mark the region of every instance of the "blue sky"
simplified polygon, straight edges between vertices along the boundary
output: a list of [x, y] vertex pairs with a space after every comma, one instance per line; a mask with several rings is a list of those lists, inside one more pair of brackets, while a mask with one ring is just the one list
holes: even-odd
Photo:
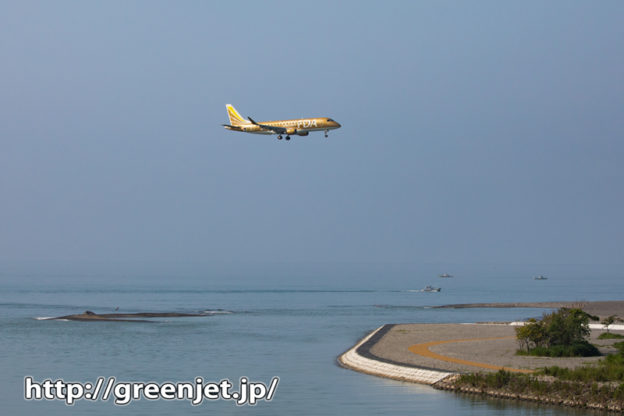
[[[307, 263], [579, 264], [622, 265], [624, 256], [624, 164], [624, 4], [620, 2], [312, 2], [3, 2], [0, 6], [0, 263], [4, 270], [57, 266], [68, 270], [106, 265], [120, 270], [209, 270], [216, 264]], [[278, 142], [275, 137], [238, 134], [224, 130], [226, 102], [257, 120], [319, 116], [333, 117], [344, 126], [325, 139], [320, 133]]]

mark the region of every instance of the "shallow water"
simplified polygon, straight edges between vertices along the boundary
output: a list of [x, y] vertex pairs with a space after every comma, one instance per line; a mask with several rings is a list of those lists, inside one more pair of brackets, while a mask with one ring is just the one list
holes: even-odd
[[[243, 287], [206, 285], [196, 281], [154, 285], [147, 282], [113, 279], [96, 284], [84, 283], [37, 284], [13, 280], [1, 286], [0, 301], [1, 400], [4, 414], [20, 415], [33, 414], [59, 415], [68, 413], [62, 401], [27, 401], [23, 399], [24, 377], [29, 375], [40, 381], [46, 378], [93, 382], [100, 376], [112, 376], [121, 381], [191, 381], [199, 375], [209, 382], [227, 378], [235, 382], [244, 375], [253, 381], [269, 382], [272, 377], [279, 376], [280, 381], [273, 401], [240, 407], [229, 401], [206, 401], [196, 408], [185, 401], [135, 401], [125, 406], [116, 406], [111, 402], [78, 401], [72, 410], [88, 415], [129, 414], [242, 414], [361, 414], [553, 415], [584, 414], [589, 412], [475, 398], [437, 391], [429, 387], [378, 378], [343, 369], [336, 365], [336, 357], [369, 331], [385, 323], [422, 322], [462, 322], [514, 320], [541, 315], [542, 309], [432, 309], [427, 306], [442, 304], [497, 301], [600, 300], [612, 299], [624, 289], [622, 280], [609, 275], [586, 276], [581, 275], [538, 282], [513, 276], [486, 276], [473, 274], [429, 281], [444, 288], [440, 293], [408, 292], [423, 287], [425, 283], [403, 288], [343, 290], [332, 287], [305, 289], [247, 289]], [[120, 312], [155, 311], [216, 311], [215, 315], [193, 318], [162, 318], [150, 323], [44, 321], [35, 318], [63, 315], [91, 310], [101, 313], [112, 313], [117, 306]]]

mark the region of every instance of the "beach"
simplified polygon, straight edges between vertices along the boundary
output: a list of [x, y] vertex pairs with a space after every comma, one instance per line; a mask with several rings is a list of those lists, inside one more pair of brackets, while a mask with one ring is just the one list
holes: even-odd
[[[437, 380], [426, 375], [427, 371], [438, 372], [446, 372], [454, 374], [481, 371], [497, 371], [501, 369], [512, 371], [527, 372], [545, 366], [555, 366], [573, 368], [583, 364], [597, 361], [602, 357], [564, 357], [558, 358], [515, 355], [519, 347], [515, 335], [515, 327], [509, 323], [473, 323], [439, 324], [414, 323], [410, 324], [389, 324], [374, 330], [375, 336], [364, 343], [358, 343], [351, 351], [370, 361], [360, 363], [360, 368], [345, 360], [343, 356], [339, 357], [339, 361], [343, 366], [366, 373], [428, 384], [434, 384]], [[613, 315], [624, 316], [624, 301], [603, 301], [599, 302], [552, 302], [524, 303], [488, 303], [449, 305], [444, 305], [439, 308], [512, 308], [581, 307], [585, 312], [602, 317]], [[425, 370], [424, 376], [420, 378], [407, 376], [397, 377], [398, 368], [394, 368], [386, 374], [378, 369], [367, 368], [373, 360], [397, 367], [405, 367], [407, 372], [412, 372], [416, 369]], [[590, 342], [598, 345], [601, 353], [606, 354], [616, 351], [612, 346], [615, 340], [598, 340], [597, 338], [604, 330], [600, 324], [592, 324]]]

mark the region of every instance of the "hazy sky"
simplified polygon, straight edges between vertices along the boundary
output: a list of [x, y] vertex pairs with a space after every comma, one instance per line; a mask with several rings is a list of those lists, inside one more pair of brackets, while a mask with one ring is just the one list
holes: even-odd
[[[507, 2], [310, 2], [4, 1], [0, 5], [0, 268], [116, 264], [118, 268], [209, 267], [211, 263], [300, 262], [623, 264], [624, 256], [624, 3], [620, 1], [580, 2], [561, 1]], [[260, 120], [321, 116], [333, 117], [344, 126], [325, 139], [321, 133], [279, 142], [272, 136], [247, 135], [224, 130], [226, 103], [233, 103], [242, 114]]]

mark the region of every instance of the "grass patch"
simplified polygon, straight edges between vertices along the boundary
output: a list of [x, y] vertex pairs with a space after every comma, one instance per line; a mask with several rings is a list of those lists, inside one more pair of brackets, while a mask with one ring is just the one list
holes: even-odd
[[613, 345], [620, 351], [617, 353], [609, 355], [594, 364], [584, 366], [573, 369], [562, 368], [557, 366], [545, 367], [540, 373], [550, 375], [562, 380], [585, 382], [605, 382], [609, 381], [624, 382], [624, 342], [620, 342]]
[[[557, 401], [585, 405], [589, 403], [597, 403], [606, 408], [624, 409], [624, 342], [618, 342], [613, 345], [619, 351], [609, 355], [597, 362], [572, 369], [563, 368], [556, 366], [547, 367], [534, 374], [520, 374], [508, 372], [501, 370], [496, 373], [482, 373], [462, 374], [455, 383], [457, 387], [475, 387], [484, 392], [492, 390], [509, 393], [513, 396], [519, 394], [531, 397], [544, 398]], [[554, 380], [542, 376], [553, 376]]]
[[617, 334], [613, 333], [609, 333], [607, 332], [599, 335], [598, 338], [599, 339], [603, 340], [604, 339], [624, 339], [624, 335]]
[[593, 345], [587, 342], [578, 342], [570, 345], [556, 345], [548, 347], [540, 346], [532, 348], [529, 351], [521, 350], [516, 351], [518, 355], [533, 356], [560, 357], [584, 357], [597, 356], [601, 355], [598, 349]]

